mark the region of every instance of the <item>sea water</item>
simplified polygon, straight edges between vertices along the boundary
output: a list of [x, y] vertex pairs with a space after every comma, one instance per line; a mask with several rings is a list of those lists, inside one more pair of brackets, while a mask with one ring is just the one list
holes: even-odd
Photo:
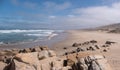
[[0, 30], [0, 44], [7, 44], [20, 43], [34, 41], [42, 40], [40, 41], [44, 40], [48, 40], [55, 36], [56, 36], [60, 33], [64, 31], [62, 30], [40, 30], [42, 29], [38, 30], [25, 30], [16, 29], [12, 30]]

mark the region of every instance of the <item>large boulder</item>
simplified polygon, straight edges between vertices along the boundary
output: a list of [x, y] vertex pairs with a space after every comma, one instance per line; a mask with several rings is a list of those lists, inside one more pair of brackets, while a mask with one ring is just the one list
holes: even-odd
[[107, 61], [104, 56], [100, 55], [90, 55], [84, 58], [78, 58], [76, 63], [72, 65], [72, 70], [112, 70], [112, 69]]
[[78, 59], [78, 63], [77, 66], [78, 64], [78, 69], [83, 70], [88, 70], [88, 66], [86, 64], [84, 60], [84, 58], [80, 58], [82, 59]]
[[[20, 62], [16, 60], [14, 60], [16, 68], [16, 70], [36, 70], [35, 67], [29, 64], [23, 63], [24, 62]], [[39, 68], [39, 70], [40, 70], [40, 69]]]
[[23, 53], [17, 54], [14, 58], [19, 61], [30, 64], [33, 64], [39, 61], [38, 58], [38, 52], [35, 52], [31, 53]]

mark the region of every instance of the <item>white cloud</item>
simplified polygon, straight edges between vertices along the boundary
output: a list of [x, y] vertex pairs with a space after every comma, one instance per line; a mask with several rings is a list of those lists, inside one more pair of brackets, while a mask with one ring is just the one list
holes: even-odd
[[[114, 3], [110, 5], [94, 6], [90, 7], [82, 8], [68, 9], [72, 6], [70, 2], [65, 2], [60, 4], [56, 4], [58, 3], [47, 1], [49, 2], [45, 2], [43, 5], [44, 10], [43, 8], [42, 10], [44, 11], [45, 9], [47, 12], [47, 14], [45, 15], [40, 16], [42, 15], [33, 15], [36, 17], [39, 16], [40, 18], [43, 18], [43, 16], [45, 17], [45, 19], [49, 21], [48, 23], [51, 23], [60, 25], [75, 26], [83, 25], [90, 26], [90, 25], [92, 26], [105, 25], [103, 24], [119, 23], [120, 21], [120, 2]], [[57, 16], [56, 18], [56, 10], [58, 12], [65, 12], [63, 11], [67, 9], [71, 10], [73, 11], [69, 11], [66, 15]], [[31, 3], [28, 3], [26, 5], [28, 4], [28, 6], [33, 7], [35, 7], [35, 5]], [[52, 15], [52, 16], [48, 16], [48, 15]], [[17, 0], [13, 0], [15, 1]], [[55, 16], [53, 16], [54, 14]], [[71, 15], [68, 15], [69, 14]]]
[[[77, 8], [72, 11], [72, 13], [73, 15], [69, 15], [57, 18], [55, 22], [54, 20], [54, 23], [65, 23], [66, 24], [67, 23], [69, 25], [82, 25], [80, 24], [88, 26], [86, 25], [93, 25], [91, 26], [95, 25], [95, 26], [114, 23], [119, 23], [120, 21], [120, 3], [115, 3], [110, 6], [97, 6], [93, 7], [81, 8]], [[70, 17], [72, 18], [68, 18], [68, 16]], [[74, 15], [74, 17], [72, 16]]]
[[49, 16], [50, 19], [52, 19], [56, 18], [56, 16]]
[[88, 23], [95, 23], [95, 22], [100, 24], [111, 23], [115, 23], [120, 22], [119, 17], [120, 19], [120, 12], [119, 14], [120, 10], [120, 3], [115, 3], [111, 6], [102, 6], [94, 7], [82, 8], [81, 10], [81, 8], [74, 10], [74, 13], [78, 15], [80, 15], [79, 18], [92, 20], [93, 21]]

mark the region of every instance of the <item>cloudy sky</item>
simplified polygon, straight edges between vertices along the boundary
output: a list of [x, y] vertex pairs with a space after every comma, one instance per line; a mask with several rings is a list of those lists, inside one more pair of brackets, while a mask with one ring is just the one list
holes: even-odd
[[68, 29], [75, 28], [83, 28], [92, 27], [109, 24], [115, 23], [119, 23], [120, 21], [120, 0], [0, 0], [0, 28], [37, 28], [46, 28], [44, 27], [53, 28], [59, 28], [64, 29], [64, 28]]

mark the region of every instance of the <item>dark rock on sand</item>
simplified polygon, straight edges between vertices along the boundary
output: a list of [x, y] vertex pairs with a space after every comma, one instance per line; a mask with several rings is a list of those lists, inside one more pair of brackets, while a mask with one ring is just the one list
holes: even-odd
[[96, 40], [92, 40], [91, 39], [90, 43], [94, 44], [98, 42]]
[[78, 45], [80, 44], [75, 43], [71, 46], [76, 47], [80, 46]]
[[105, 44], [111, 45], [112, 44], [113, 44], [117, 42], [108, 41], [107, 40]]

